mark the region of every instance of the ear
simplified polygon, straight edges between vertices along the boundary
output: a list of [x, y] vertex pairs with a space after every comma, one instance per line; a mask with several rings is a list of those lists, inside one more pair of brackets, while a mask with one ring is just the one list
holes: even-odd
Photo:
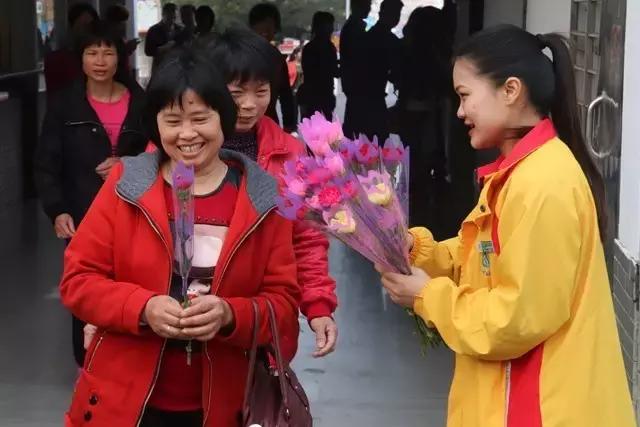
[[503, 92], [507, 105], [514, 105], [521, 97], [524, 91], [524, 86], [522, 82], [519, 78], [513, 77], [509, 77], [506, 81], [503, 86]]

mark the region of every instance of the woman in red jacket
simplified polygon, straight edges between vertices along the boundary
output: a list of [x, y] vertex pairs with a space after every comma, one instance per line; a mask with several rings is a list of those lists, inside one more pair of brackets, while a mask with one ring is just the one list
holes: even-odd
[[[77, 316], [99, 328], [91, 342], [66, 420], [66, 426], [225, 427], [238, 424], [249, 363], [244, 353], [250, 348], [253, 329], [258, 328], [260, 344], [270, 342], [267, 321], [267, 302], [273, 304], [288, 358], [294, 354], [298, 332], [297, 312], [300, 294], [296, 279], [296, 267], [292, 243], [292, 224], [276, 214], [274, 200], [278, 190], [275, 180], [247, 158], [221, 148], [225, 136], [233, 132], [236, 118], [235, 105], [215, 67], [208, 61], [182, 49], [169, 56], [156, 68], [149, 84], [147, 113], [153, 140], [159, 150], [132, 158], [125, 158], [114, 169], [95, 200], [65, 254], [65, 269], [60, 289], [63, 303]], [[195, 296], [186, 310], [180, 306], [180, 277], [173, 272], [171, 175], [177, 160], [195, 167], [195, 255], [189, 281], [190, 293]], [[263, 322], [253, 325], [253, 301], [257, 301]], [[186, 344], [191, 339], [194, 346], [190, 365], [187, 361]]]
[[[251, 31], [232, 29], [219, 36], [210, 50], [214, 63], [218, 64], [238, 109], [238, 117], [234, 133], [226, 138], [223, 147], [245, 154], [273, 176], [279, 176], [283, 170], [284, 163], [304, 152], [304, 146], [296, 139], [284, 131], [271, 119], [265, 115], [271, 98], [271, 82], [274, 78], [271, 52], [273, 48], [261, 37]], [[316, 336], [316, 351], [312, 354], [316, 357], [325, 356], [334, 350], [337, 338], [337, 327], [332, 315], [337, 305], [334, 280], [328, 274], [328, 241], [323, 234], [297, 221], [294, 225], [293, 243], [297, 262], [298, 282], [302, 288], [301, 311], [307, 318]]]

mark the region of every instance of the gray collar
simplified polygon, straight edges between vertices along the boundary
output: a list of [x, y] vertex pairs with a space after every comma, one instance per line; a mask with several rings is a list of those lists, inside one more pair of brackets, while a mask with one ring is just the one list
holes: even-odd
[[[128, 200], [135, 203], [148, 191], [157, 180], [161, 158], [159, 150], [152, 153], [144, 153], [134, 157], [122, 157], [123, 173], [116, 187], [118, 193]], [[251, 201], [260, 216], [275, 206], [278, 194], [277, 181], [257, 164], [244, 155], [228, 150], [220, 149], [220, 158], [225, 161], [232, 161], [241, 164], [246, 177], [247, 187], [247, 192]]]

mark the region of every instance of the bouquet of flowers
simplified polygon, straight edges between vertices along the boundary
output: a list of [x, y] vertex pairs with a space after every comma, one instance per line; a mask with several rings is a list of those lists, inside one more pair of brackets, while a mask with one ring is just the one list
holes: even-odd
[[[312, 155], [304, 156], [285, 164], [283, 178], [284, 184], [278, 202], [280, 214], [288, 219], [309, 221], [316, 227], [346, 244], [374, 263], [381, 265], [387, 270], [402, 274], [411, 274], [410, 263], [408, 258], [409, 246], [407, 235], [409, 164], [409, 150], [404, 148], [398, 139], [388, 139], [381, 148], [375, 139], [371, 141], [363, 136], [355, 140], [344, 138], [340, 122], [328, 122], [321, 113], [317, 113], [309, 119], [303, 120], [299, 129]], [[438, 345], [441, 339], [435, 330], [428, 328], [422, 319], [411, 311], [424, 348]]]
[[[175, 232], [174, 245], [174, 252], [178, 270], [182, 280], [181, 295], [182, 293], [182, 304], [183, 308], [187, 308], [190, 302], [188, 294], [188, 281], [194, 254], [194, 220], [195, 210], [193, 190], [194, 180], [194, 171], [193, 167], [187, 167], [183, 162], [178, 162], [172, 174], [172, 182]], [[191, 365], [192, 344], [190, 340], [186, 343], [187, 364]]]

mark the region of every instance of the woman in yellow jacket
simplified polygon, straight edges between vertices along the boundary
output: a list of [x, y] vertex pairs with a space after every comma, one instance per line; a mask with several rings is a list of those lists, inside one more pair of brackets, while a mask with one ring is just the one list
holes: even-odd
[[[496, 162], [478, 171], [483, 187], [477, 205], [463, 223], [457, 238], [438, 243], [424, 227], [410, 230], [414, 244], [410, 256], [415, 267], [411, 276], [383, 273], [383, 283], [396, 303], [409, 307], [439, 331], [447, 345], [456, 353], [456, 368], [449, 398], [448, 427], [625, 427], [636, 426], [623, 362], [603, 251], [602, 234], [605, 230], [604, 183], [587, 153], [580, 129], [571, 56], [563, 38], [554, 34], [535, 36], [516, 27], [502, 26], [480, 32], [458, 49], [454, 70], [454, 86], [461, 100], [458, 115], [470, 129], [471, 144], [475, 149], [499, 148], [502, 154]], [[542, 53], [548, 47], [553, 59]]]

